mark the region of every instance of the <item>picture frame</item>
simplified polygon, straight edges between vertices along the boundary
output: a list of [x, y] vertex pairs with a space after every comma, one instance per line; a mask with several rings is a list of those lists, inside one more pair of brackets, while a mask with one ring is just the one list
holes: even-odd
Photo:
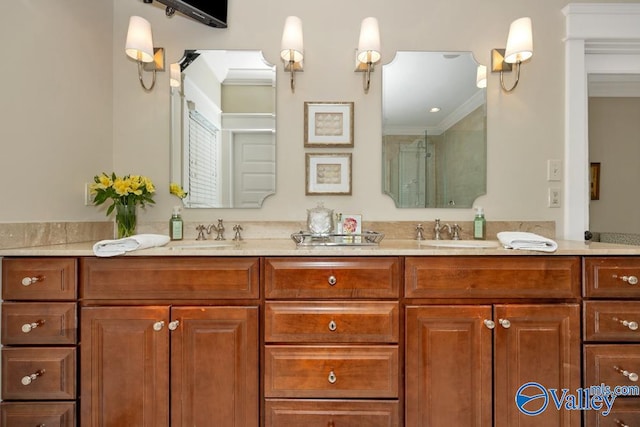
[[590, 165], [590, 200], [600, 200], [600, 178], [601, 164], [598, 162], [591, 162]]
[[354, 147], [354, 102], [304, 102], [304, 147], [339, 147], [350, 148]]
[[351, 195], [352, 191], [352, 157], [351, 153], [306, 153], [305, 159], [306, 166], [305, 195]]
[[342, 232], [345, 234], [362, 234], [362, 214], [342, 214]]

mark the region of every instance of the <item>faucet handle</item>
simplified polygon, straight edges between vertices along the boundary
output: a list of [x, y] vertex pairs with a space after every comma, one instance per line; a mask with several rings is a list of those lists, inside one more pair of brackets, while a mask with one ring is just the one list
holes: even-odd
[[424, 229], [422, 224], [421, 223], [417, 225], [415, 230], [416, 232], [416, 240], [423, 240], [424, 238]]
[[463, 229], [456, 223], [454, 223], [453, 226], [450, 227], [451, 233], [451, 239], [454, 240], [460, 240], [460, 237], [459, 232]]

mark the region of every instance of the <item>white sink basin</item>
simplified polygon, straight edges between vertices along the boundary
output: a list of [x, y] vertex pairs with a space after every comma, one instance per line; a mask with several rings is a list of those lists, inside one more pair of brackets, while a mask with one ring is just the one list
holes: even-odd
[[424, 240], [419, 242], [419, 246], [437, 247], [448, 248], [474, 248], [479, 249], [494, 248], [498, 248], [500, 245], [498, 241], [484, 240]]
[[212, 241], [214, 242], [198, 242], [182, 243], [171, 245], [170, 249], [174, 250], [193, 249], [208, 249], [215, 248], [234, 247], [236, 243], [230, 242]]

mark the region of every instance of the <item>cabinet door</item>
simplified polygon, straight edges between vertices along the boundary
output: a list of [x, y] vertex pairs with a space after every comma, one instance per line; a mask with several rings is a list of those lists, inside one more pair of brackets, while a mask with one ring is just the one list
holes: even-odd
[[489, 427], [492, 422], [492, 372], [491, 355], [492, 331], [485, 324], [485, 320], [490, 321], [492, 313], [491, 306], [411, 306], [406, 308], [406, 391], [405, 398], [406, 414], [405, 425], [415, 427], [448, 427], [452, 426], [469, 427]]
[[[527, 415], [520, 411], [515, 403], [515, 397], [519, 388], [526, 383], [535, 382], [547, 389], [556, 389], [561, 393], [562, 389], [567, 389], [575, 396], [576, 390], [580, 385], [580, 313], [578, 304], [554, 304], [550, 305], [496, 305], [494, 317], [496, 322], [494, 358], [495, 394], [494, 406], [496, 427], [509, 426], [530, 427], [540, 427], [580, 426], [581, 411], [558, 409], [549, 396], [547, 408], [536, 416]], [[542, 407], [542, 399], [532, 399], [529, 411], [535, 411]], [[535, 394], [524, 389], [526, 397]]]
[[166, 330], [169, 319], [169, 308], [165, 306], [146, 307], [84, 307], [81, 312], [81, 425], [87, 427], [120, 427], [124, 426], [155, 427], [169, 426], [169, 335]]
[[[171, 334], [171, 427], [207, 426], [230, 427], [257, 427], [259, 420], [259, 383], [258, 370], [259, 364], [258, 341], [258, 307], [173, 307], [171, 320], [180, 322]], [[172, 328], [177, 324], [172, 323]]]

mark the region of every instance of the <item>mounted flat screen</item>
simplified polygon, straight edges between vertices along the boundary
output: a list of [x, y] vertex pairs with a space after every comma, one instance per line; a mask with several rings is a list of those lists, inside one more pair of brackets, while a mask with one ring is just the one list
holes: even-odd
[[158, 0], [158, 2], [167, 6], [167, 15], [170, 16], [173, 12], [177, 11], [208, 26], [219, 28], [227, 28], [227, 0]]

